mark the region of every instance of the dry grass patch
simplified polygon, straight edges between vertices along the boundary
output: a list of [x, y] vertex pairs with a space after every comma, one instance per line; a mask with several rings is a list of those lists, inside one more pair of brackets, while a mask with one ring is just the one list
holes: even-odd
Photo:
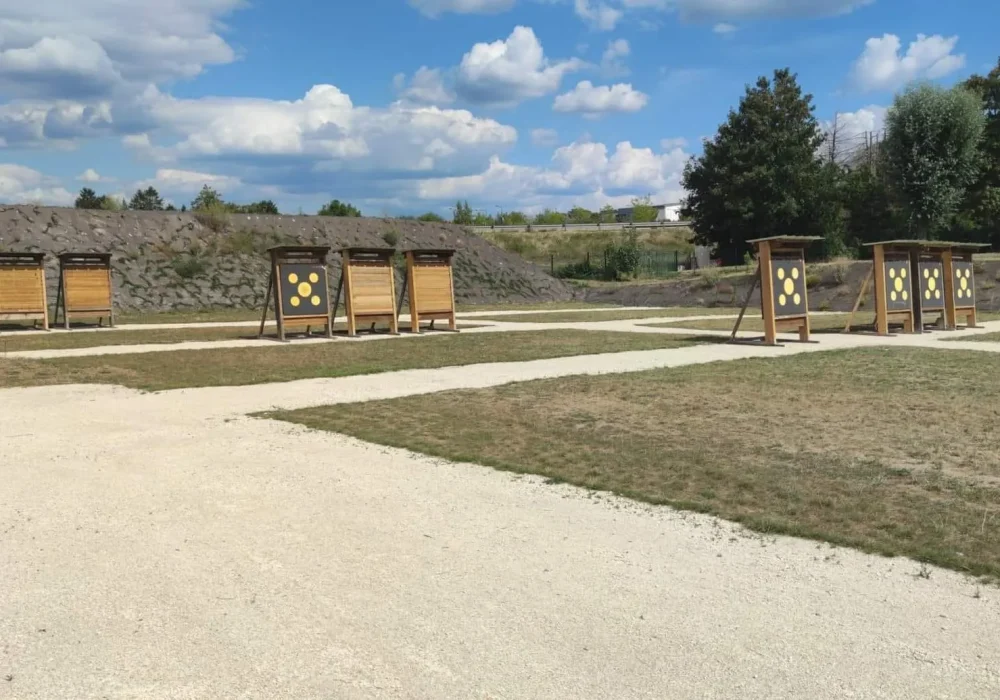
[[621, 375], [569, 378], [274, 414], [286, 420], [460, 461], [472, 461], [511, 471], [530, 473], [659, 504], [716, 514], [762, 532], [803, 536], [889, 555], [903, 555], [977, 575], [1000, 578], [1000, 454], [995, 449], [1000, 423], [1000, 386], [977, 378], [1000, 374], [1000, 358], [971, 352], [899, 348], [813, 353], [778, 359], [737, 361]]
[[[562, 313], [524, 314], [490, 317], [477, 317], [477, 320], [535, 323], [555, 323], [594, 322], [692, 316], [733, 315], [737, 314], [738, 310], [724, 308], [684, 307], [671, 307], [669, 308], [633, 310], [602, 310]], [[729, 321], [730, 328], [733, 321]]]
[[[711, 319], [699, 321], [682, 321], [657, 324], [648, 324], [654, 327], [688, 328], [696, 330], [730, 331], [735, 323], [734, 319]], [[811, 329], [815, 332], [821, 332], [842, 331], [850, 317], [848, 313], [810, 315]], [[852, 327], [855, 329], [874, 326], [874, 313], [862, 310], [854, 316]], [[763, 321], [759, 316], [747, 315], [743, 320], [740, 330], [751, 332], [763, 332]], [[993, 312], [984, 312], [978, 315], [981, 322], [1000, 319], [1000, 314]], [[759, 310], [749, 310], [748, 314], [759, 313]], [[730, 309], [730, 313], [738, 314], [738, 310], [734, 312]]]
[[174, 351], [43, 360], [0, 359], [0, 387], [29, 386], [75, 383], [117, 384], [150, 391], [207, 386], [241, 385], [366, 374], [418, 368], [430, 368], [491, 362], [514, 362], [567, 356], [682, 347], [706, 341], [694, 337], [645, 335], [624, 332], [554, 331], [432, 335], [365, 342], [342, 340], [318, 344]]

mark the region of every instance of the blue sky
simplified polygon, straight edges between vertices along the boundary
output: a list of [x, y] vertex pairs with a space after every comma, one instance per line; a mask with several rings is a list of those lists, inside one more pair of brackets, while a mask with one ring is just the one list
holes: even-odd
[[285, 211], [314, 213], [329, 198], [350, 199], [369, 215], [436, 212], [446, 214], [457, 198], [485, 211], [622, 205], [642, 194], [663, 202], [681, 199], [680, 174], [685, 163], [737, 103], [745, 84], [780, 67], [791, 67], [815, 99], [818, 119], [837, 122], [845, 138], [879, 128], [894, 93], [915, 79], [951, 84], [996, 63], [1000, 7], [993, 3], [880, 0], [369, 0], [358, 2], [191, 0], [122, 3], [118, 0], [0, 0], [0, 201], [71, 204], [81, 186], [121, 195], [152, 184], [177, 205], [189, 202], [206, 182], [235, 202], [271, 198]]

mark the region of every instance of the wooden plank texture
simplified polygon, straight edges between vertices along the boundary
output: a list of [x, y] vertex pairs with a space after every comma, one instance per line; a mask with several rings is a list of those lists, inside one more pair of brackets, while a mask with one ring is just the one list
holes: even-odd
[[64, 273], [66, 286], [66, 307], [71, 312], [85, 310], [105, 310], [111, 308], [111, 293], [107, 271], [103, 269], [66, 269]]
[[43, 272], [40, 268], [0, 267], [0, 313], [39, 312], [45, 311], [45, 293]]

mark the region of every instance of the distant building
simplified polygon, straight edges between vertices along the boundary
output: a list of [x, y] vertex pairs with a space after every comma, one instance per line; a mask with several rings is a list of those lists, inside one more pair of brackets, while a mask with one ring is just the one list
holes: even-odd
[[[675, 222], [680, 221], [680, 211], [682, 207], [682, 203], [673, 203], [671, 204], [664, 204], [652, 205], [657, 211], [656, 222]], [[616, 210], [616, 220], [619, 222], [632, 222], [634, 207], [621, 208]]]

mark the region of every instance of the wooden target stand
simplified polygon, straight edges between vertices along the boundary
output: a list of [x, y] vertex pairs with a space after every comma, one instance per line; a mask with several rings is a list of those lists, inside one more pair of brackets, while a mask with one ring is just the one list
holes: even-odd
[[957, 316], [965, 315], [970, 327], [975, 327], [976, 317], [972, 253], [986, 245], [918, 240], [894, 240], [868, 244], [873, 250], [873, 265], [862, 285], [844, 331], [851, 332], [855, 316], [867, 294], [869, 286], [874, 283], [875, 305], [874, 331], [881, 336], [889, 336], [891, 324], [901, 324], [905, 333], [921, 333], [937, 314], [936, 328], [955, 331]]
[[108, 317], [110, 328], [115, 326], [113, 302], [113, 290], [111, 274], [111, 253], [63, 253], [58, 256], [60, 263], [60, 274], [54, 318], [57, 323], [62, 308], [65, 329], [70, 330], [73, 317], [98, 317], [98, 326], [103, 325], [103, 318]]
[[[785, 236], [750, 240], [757, 252], [758, 265], [753, 284], [747, 295], [730, 338], [732, 343], [762, 343], [768, 346], [778, 346], [777, 332], [798, 332], [800, 342], [810, 342], [810, 331], [805, 261], [805, 250], [821, 237]], [[764, 329], [764, 338], [750, 339], [738, 339], [737, 335], [750, 301], [759, 284], [761, 288], [761, 306]]]
[[338, 308], [342, 291], [345, 301], [348, 337], [356, 337], [359, 324], [370, 323], [373, 332], [378, 321], [388, 322], [391, 335], [399, 335], [396, 304], [394, 266], [395, 249], [389, 248], [364, 248], [356, 247], [342, 249], [342, 270], [333, 307], [334, 314]]
[[49, 321], [44, 263], [45, 253], [8, 253], [0, 253], [0, 321], [41, 321], [43, 329], [49, 330]]
[[311, 246], [282, 246], [269, 249], [271, 260], [271, 270], [258, 338], [263, 337], [270, 302], [273, 297], [278, 340], [284, 342], [289, 329], [305, 327], [305, 334], [310, 335], [312, 326], [325, 326], [325, 337], [332, 338], [333, 316], [329, 300], [329, 290], [327, 270], [327, 258], [330, 248]]
[[458, 332], [456, 318], [453, 275], [453, 258], [456, 250], [448, 249], [440, 250], [405, 250], [407, 270], [397, 308], [397, 313], [402, 307], [404, 297], [409, 294], [410, 324], [412, 333], [420, 333], [420, 323], [424, 320], [430, 321], [430, 329], [434, 329], [434, 320], [448, 320], [448, 331]]

